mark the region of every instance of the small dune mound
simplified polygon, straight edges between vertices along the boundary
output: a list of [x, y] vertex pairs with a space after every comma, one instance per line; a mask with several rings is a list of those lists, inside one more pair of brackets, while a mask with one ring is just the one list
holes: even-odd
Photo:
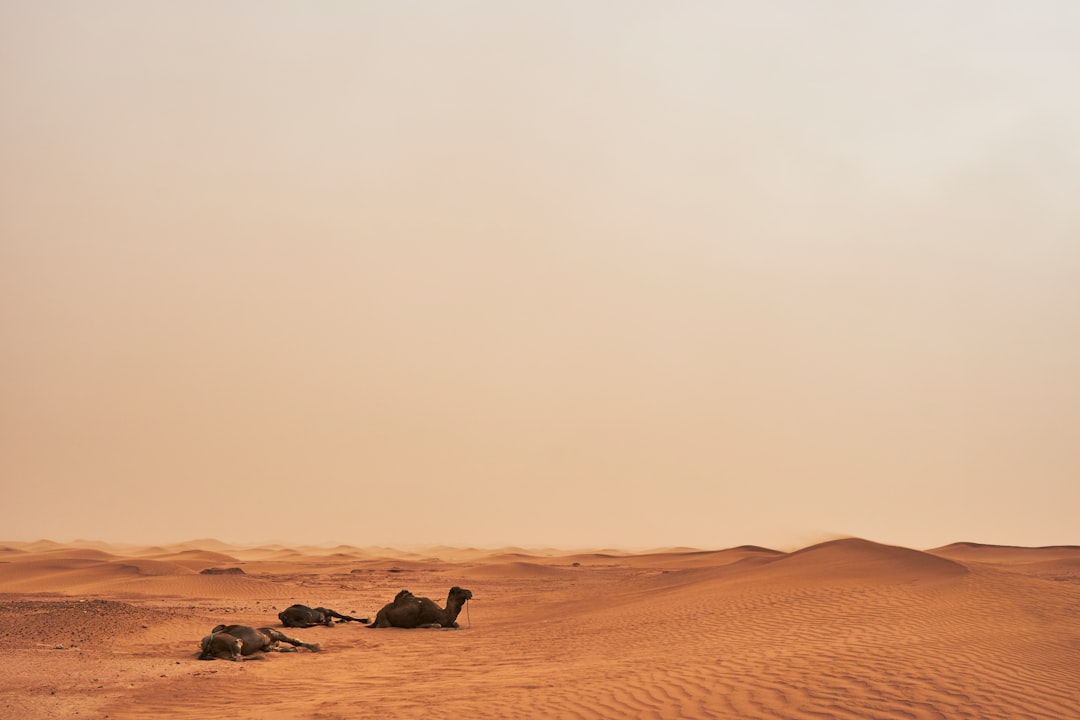
[[901, 547], [880, 544], [858, 538], [846, 538], [821, 543], [778, 557], [765, 565], [769, 572], [782, 572], [791, 577], [805, 577], [858, 578], [903, 581], [948, 579], [966, 574], [968, 569], [958, 562], [919, 551]]
[[88, 563], [93, 562], [106, 562], [117, 560], [119, 556], [101, 550], [90, 548], [74, 548], [60, 547], [60, 548], [33, 552], [34, 556], [43, 560], [51, 558], [63, 561], [72, 561]]
[[241, 575], [245, 574], [244, 570], [238, 567], [230, 567], [224, 568], [212, 567], [210, 568], [206, 568], [200, 571], [200, 574], [209, 575]]
[[731, 550], [755, 553], [760, 553], [772, 555], [779, 555], [783, 554], [779, 551], [755, 545], [741, 545], [731, 549]]

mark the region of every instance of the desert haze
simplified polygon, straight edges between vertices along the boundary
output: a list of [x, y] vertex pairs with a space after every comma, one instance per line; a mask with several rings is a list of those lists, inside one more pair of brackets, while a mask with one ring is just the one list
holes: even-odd
[[[749, 545], [710, 552], [679, 547], [635, 553], [437, 547], [421, 552], [351, 547], [234, 547], [206, 539], [161, 548], [85, 542], [4, 543], [0, 551], [0, 715], [7, 718], [204, 718], [208, 716], [302, 718], [770, 718], [803, 719], [1080, 718], [1080, 547], [1009, 547], [960, 542], [925, 552], [848, 537], [786, 553]], [[283, 628], [276, 614], [293, 603], [322, 606], [352, 617], [371, 618], [403, 588], [443, 604], [452, 585], [473, 591], [454, 629], [371, 629], [356, 622], [296, 629]], [[256, 655], [248, 662], [198, 661], [200, 642], [218, 623], [272, 627], [323, 651]]]
[[[0, 458], [0, 720], [158, 718], [711, 718], [803, 720], [1080, 719], [1080, 546], [1080, 395], [1080, 2], [1035, 2], [438, 2], [193, 2], [0, 0]], [[456, 630], [371, 628], [357, 622], [284, 629], [277, 614], [295, 603], [370, 620], [403, 589], [459, 611]], [[218, 624], [271, 628], [318, 649], [200, 662], [201, 639], [229, 645]]]

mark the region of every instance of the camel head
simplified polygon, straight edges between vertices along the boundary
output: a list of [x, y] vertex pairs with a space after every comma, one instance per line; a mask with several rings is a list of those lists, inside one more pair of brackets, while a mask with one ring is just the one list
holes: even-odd
[[471, 590], [461, 588], [457, 586], [453, 586], [448, 593], [448, 601], [451, 599], [455, 599], [461, 604], [473, 598]]

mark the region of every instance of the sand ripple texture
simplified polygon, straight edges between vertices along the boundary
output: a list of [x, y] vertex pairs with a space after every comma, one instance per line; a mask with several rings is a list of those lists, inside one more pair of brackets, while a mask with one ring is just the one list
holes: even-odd
[[[752, 546], [711, 552], [680, 549], [646, 554], [436, 549], [427, 553], [401, 553], [383, 548], [93, 548], [7, 543], [0, 553], [0, 718], [204, 718], [208, 716], [302, 718], [740, 718], [888, 720], [1080, 719], [1080, 547], [1012, 548], [961, 543], [925, 552], [845, 538], [786, 554]], [[371, 616], [402, 587], [443, 603], [451, 584], [470, 588], [474, 595], [454, 630], [372, 630], [354, 623], [287, 631], [295, 637], [324, 645], [321, 653], [274, 654], [243, 663], [197, 661], [198, 640], [218, 622], [278, 626], [276, 611], [293, 602], [331, 607], [345, 614]], [[203, 566], [239, 566], [243, 574], [202, 575]]]

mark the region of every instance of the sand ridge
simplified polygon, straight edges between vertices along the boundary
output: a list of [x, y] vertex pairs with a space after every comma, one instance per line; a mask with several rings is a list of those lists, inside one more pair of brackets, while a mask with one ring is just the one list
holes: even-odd
[[[676, 547], [646, 552], [452, 549], [230, 547], [208, 539], [166, 547], [109, 546], [102, 543], [0, 542], [0, 717], [202, 718], [208, 716], [307, 718], [547, 718], [1042, 718], [1080, 718], [1073, 694], [1080, 685], [1080, 547], [1014, 548], [959, 543], [925, 552], [846, 537], [787, 553], [753, 546], [707, 551]], [[402, 587], [443, 604], [451, 585], [467, 586], [475, 595], [460, 616], [460, 630], [373, 630], [357, 624], [284, 630], [275, 615], [292, 602], [330, 607], [348, 615], [370, 617]], [[272, 626], [325, 648], [321, 653], [274, 654], [246, 663], [196, 661], [199, 639], [219, 622]], [[236, 574], [203, 574], [207, 568], [237, 568]]]

